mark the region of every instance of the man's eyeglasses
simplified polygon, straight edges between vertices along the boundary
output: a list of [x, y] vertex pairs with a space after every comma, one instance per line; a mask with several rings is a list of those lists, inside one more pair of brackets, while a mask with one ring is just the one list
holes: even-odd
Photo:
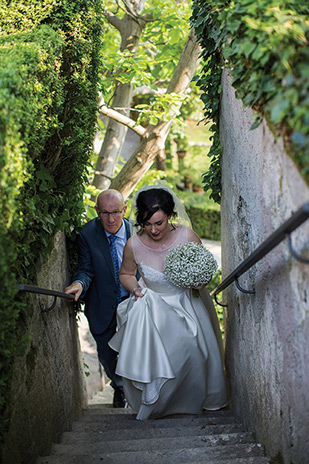
[[123, 210], [119, 211], [115, 211], [111, 212], [103, 211], [98, 211], [98, 214], [103, 216], [103, 217], [107, 219], [111, 215], [113, 218], [116, 217], [120, 216], [122, 214]]

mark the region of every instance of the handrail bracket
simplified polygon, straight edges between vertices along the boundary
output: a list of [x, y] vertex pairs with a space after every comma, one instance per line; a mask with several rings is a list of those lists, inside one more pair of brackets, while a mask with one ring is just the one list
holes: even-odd
[[41, 302], [40, 300], [39, 302], [39, 307], [40, 305], [41, 312], [47, 312], [51, 311], [55, 307], [57, 299], [57, 296], [54, 296], [54, 298], [53, 302], [51, 306], [47, 308], [44, 308]]
[[250, 294], [254, 294], [256, 293], [255, 290], [247, 290], [241, 287], [241, 285], [239, 283], [239, 277], [236, 277], [235, 279], [235, 283], [238, 289], [239, 290], [243, 293]]
[[222, 307], [228, 307], [228, 305], [223, 304], [218, 301], [217, 299], [217, 295], [215, 294], [214, 293], [214, 297], [216, 304]]
[[309, 259], [307, 259], [298, 254], [293, 247], [292, 242], [292, 240], [290, 234], [286, 234], [287, 240], [288, 238], [288, 243], [289, 249], [294, 258], [299, 261], [306, 264], [309, 264]]

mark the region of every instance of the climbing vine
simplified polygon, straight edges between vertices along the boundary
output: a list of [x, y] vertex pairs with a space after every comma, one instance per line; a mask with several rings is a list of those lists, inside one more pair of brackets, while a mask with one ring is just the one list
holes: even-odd
[[203, 50], [203, 70], [196, 80], [201, 89], [206, 121], [212, 121], [213, 143], [209, 155], [212, 159], [209, 171], [204, 176], [205, 190], [211, 189], [211, 195], [216, 201], [220, 200], [221, 187], [220, 176], [220, 165], [221, 149], [219, 139], [220, 76], [222, 67], [227, 67], [230, 71], [237, 97], [242, 99], [244, 105], [252, 107], [256, 112], [256, 118], [252, 125], [251, 129], [257, 128], [264, 116], [275, 136], [283, 136], [286, 152], [292, 157], [307, 182], [309, 177], [309, 52], [308, 42], [309, 38], [308, 2], [304, 0], [261, 0], [257, 2], [253, 0], [193, 0], [193, 11], [191, 20]]
[[8, 0], [3, 2], [0, 12], [0, 169], [0, 272], [1, 276], [0, 299], [0, 365], [1, 369], [0, 388], [0, 431], [4, 428], [5, 419], [4, 414], [9, 388], [12, 364], [18, 348], [22, 347], [18, 322], [24, 308], [16, 288], [17, 283], [35, 283], [35, 271], [37, 263], [42, 262], [51, 249], [54, 234], [61, 229], [71, 236], [79, 226], [83, 205], [83, 186], [95, 128], [97, 113], [97, 87], [102, 25], [100, 0], [43, 0], [37, 3], [30, 0]]

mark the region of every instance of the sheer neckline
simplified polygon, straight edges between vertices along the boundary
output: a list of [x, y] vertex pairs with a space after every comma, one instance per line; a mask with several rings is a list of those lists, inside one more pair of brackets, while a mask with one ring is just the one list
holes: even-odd
[[148, 249], [152, 251], [160, 252], [164, 252], [170, 248], [176, 242], [180, 232], [183, 227], [177, 227], [176, 225], [176, 234], [173, 241], [169, 244], [167, 245], [163, 244], [160, 248], [153, 248], [143, 243], [137, 233], [135, 236], [142, 245]]

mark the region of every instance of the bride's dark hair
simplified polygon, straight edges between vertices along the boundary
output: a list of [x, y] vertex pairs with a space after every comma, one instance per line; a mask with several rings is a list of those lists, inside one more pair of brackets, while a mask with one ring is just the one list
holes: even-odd
[[144, 191], [140, 192], [136, 200], [136, 225], [143, 227], [146, 222], [151, 218], [153, 214], [159, 210], [159, 209], [169, 216], [174, 217], [178, 214], [174, 211], [175, 205], [173, 197], [167, 190], [159, 188], [151, 188]]

